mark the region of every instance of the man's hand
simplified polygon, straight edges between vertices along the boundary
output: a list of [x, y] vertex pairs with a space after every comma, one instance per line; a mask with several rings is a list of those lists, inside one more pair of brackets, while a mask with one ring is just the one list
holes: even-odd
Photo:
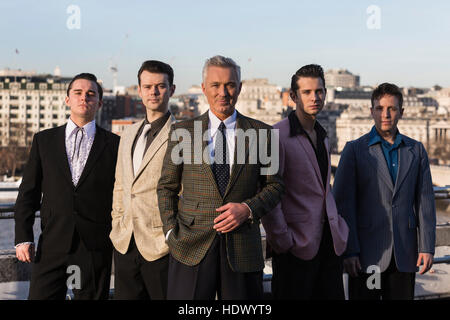
[[419, 274], [423, 274], [430, 270], [431, 266], [432, 268], [433, 260], [433, 255], [429, 253], [419, 253], [418, 259], [417, 262], [417, 267], [419, 267], [423, 260], [423, 266], [419, 273]]
[[16, 256], [20, 262], [21, 261], [24, 262], [29, 263], [33, 261], [35, 256], [35, 251], [34, 244], [21, 244], [23, 245], [19, 245], [16, 249]]
[[354, 256], [352, 257], [346, 258], [343, 263], [344, 265], [344, 272], [346, 272], [352, 277], [357, 277], [358, 275], [358, 273], [361, 269], [360, 261], [358, 256]]
[[223, 212], [214, 220], [215, 226], [214, 224], [214, 229], [218, 232], [226, 233], [231, 231], [238, 227], [249, 218], [250, 214], [250, 210], [246, 205], [239, 203], [228, 203], [215, 210], [221, 212]]

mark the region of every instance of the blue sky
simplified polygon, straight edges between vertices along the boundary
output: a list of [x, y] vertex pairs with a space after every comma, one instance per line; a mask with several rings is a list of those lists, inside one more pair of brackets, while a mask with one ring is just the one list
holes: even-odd
[[[450, 1], [382, 1], [378, 0], [340, 1], [286, 1], [244, 0], [215, 1], [211, 0], [171, 1], [154, 0], [100, 1], [65, 0], [41, 1], [1, 0], [0, 5], [0, 69], [7, 67], [51, 73], [58, 64], [64, 76], [72, 76], [81, 72], [92, 72], [104, 81], [106, 87], [112, 87], [112, 76], [108, 69], [112, 60], [119, 68], [118, 81], [121, 86], [136, 84], [136, 73], [144, 59], [157, 59], [170, 63], [174, 69], [178, 93], [185, 92], [192, 84], [200, 84], [202, 66], [206, 58], [218, 54], [231, 57], [242, 66], [242, 78], [266, 77], [271, 83], [288, 87], [291, 75], [304, 64], [317, 63], [326, 68], [345, 68], [361, 76], [361, 83], [371, 85], [388, 81], [404, 86], [450, 86]], [[80, 9], [81, 29], [68, 30], [66, 23], [71, 15], [66, 12], [69, 5], [77, 5]], [[366, 22], [371, 17], [366, 11], [371, 4], [380, 7], [381, 29], [369, 30]], [[14, 54], [17, 47], [19, 54]]]

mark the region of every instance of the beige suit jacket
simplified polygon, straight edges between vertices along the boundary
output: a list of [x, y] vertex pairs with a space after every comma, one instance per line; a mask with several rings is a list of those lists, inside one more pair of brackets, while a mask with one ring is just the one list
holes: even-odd
[[134, 124], [124, 130], [122, 134], [119, 147], [113, 196], [112, 223], [112, 230], [110, 234], [110, 238], [116, 250], [124, 255], [127, 251], [133, 233], [137, 248], [142, 256], [148, 261], [154, 261], [168, 254], [169, 249], [165, 241], [159, 209], [156, 190], [162, 167], [168, 141], [168, 136], [172, 122], [176, 122], [174, 118], [170, 117], [153, 141], [145, 153], [140, 169], [135, 177], [133, 172], [132, 147], [135, 137], [144, 120]]

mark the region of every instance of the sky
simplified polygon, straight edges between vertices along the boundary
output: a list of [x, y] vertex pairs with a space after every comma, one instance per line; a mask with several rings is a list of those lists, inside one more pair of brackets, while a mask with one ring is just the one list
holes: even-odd
[[[242, 78], [268, 78], [270, 83], [287, 88], [293, 73], [305, 64], [319, 63], [325, 70], [343, 68], [361, 76], [361, 85], [374, 85], [384, 82], [393, 82], [400, 86], [430, 87], [436, 84], [450, 88], [450, 1], [352, 0], [331, 1], [273, 0], [208, 1], [204, 0], [174, 0], [170, 1], [138, 0], [117, 1], [51, 0], [34, 1], [2, 0], [0, 4], [0, 68], [31, 70], [41, 73], [52, 73], [58, 65], [63, 76], [71, 76], [83, 72], [95, 73], [108, 89], [112, 87], [113, 81], [110, 65], [118, 66], [118, 85], [128, 86], [137, 84], [137, 71], [144, 60], [155, 59], [170, 63], [175, 73], [176, 93], [185, 93], [191, 85], [200, 85], [202, 66], [207, 58], [219, 54], [233, 58], [241, 67]], [[79, 13], [68, 10], [73, 6], [79, 9]]]

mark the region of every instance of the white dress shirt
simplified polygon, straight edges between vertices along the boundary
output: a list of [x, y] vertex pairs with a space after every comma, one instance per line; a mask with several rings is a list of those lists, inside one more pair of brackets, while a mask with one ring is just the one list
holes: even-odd
[[223, 122], [226, 128], [227, 154], [230, 172], [231, 176], [232, 166], [234, 163], [235, 138], [236, 124], [236, 118], [237, 114], [236, 109], [233, 114], [226, 119], [222, 121], [209, 110], [208, 113], [209, 118], [208, 129], [209, 134], [208, 136], [209, 140], [208, 145], [209, 150], [208, 155], [209, 153], [210, 164], [214, 159], [214, 148], [216, 143], [218, 128], [221, 122]]
[[69, 161], [69, 166], [71, 171], [73, 184], [76, 186], [82, 173], [87, 160], [95, 137], [96, 129], [95, 120], [92, 121], [83, 126], [81, 131], [76, 134], [78, 126], [69, 118], [66, 128], [65, 135], [65, 143], [68, 161]]

